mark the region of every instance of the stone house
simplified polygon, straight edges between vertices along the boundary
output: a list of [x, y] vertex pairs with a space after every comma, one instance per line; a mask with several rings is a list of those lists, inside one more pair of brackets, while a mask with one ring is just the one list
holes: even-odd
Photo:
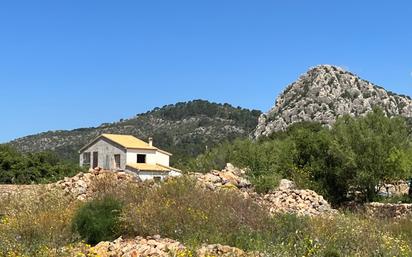
[[130, 135], [106, 134], [102, 134], [79, 150], [80, 158], [80, 166], [85, 167], [94, 168], [99, 167], [108, 170], [118, 170], [130, 172], [135, 174], [143, 180], [152, 179], [161, 180], [168, 176], [177, 176], [181, 175], [181, 171], [175, 168], [169, 166], [169, 160], [172, 154], [153, 146], [153, 141], [150, 137], [148, 143]]

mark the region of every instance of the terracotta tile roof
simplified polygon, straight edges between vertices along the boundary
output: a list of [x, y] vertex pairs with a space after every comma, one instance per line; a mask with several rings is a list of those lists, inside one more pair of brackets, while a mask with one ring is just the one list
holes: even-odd
[[129, 163], [125, 166], [128, 166], [137, 170], [142, 171], [155, 171], [164, 172], [175, 171], [179, 172], [181, 171], [175, 168], [163, 165], [157, 164], [138, 163]]

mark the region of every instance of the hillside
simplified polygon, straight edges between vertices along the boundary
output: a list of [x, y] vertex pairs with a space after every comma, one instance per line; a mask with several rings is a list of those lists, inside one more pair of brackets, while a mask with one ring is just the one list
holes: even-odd
[[400, 115], [406, 117], [412, 117], [412, 101], [410, 97], [396, 94], [363, 79], [358, 76], [339, 67], [328, 65], [321, 65], [311, 69], [300, 77], [297, 81], [289, 85], [277, 98], [274, 106], [267, 113], [260, 115], [258, 125], [254, 133], [255, 138], [272, 134], [273, 132], [285, 130], [290, 124], [301, 121], [316, 121], [326, 125], [330, 125], [335, 121], [337, 117], [347, 114], [358, 116], [366, 114], [375, 107], [379, 107], [389, 116]]
[[176, 156], [171, 160], [176, 162], [180, 158], [186, 156], [194, 156], [204, 151], [206, 147], [211, 147], [222, 141], [248, 136], [257, 124], [257, 119], [261, 112], [256, 110], [249, 110], [238, 107], [236, 108], [228, 104], [219, 104], [201, 100], [188, 101], [153, 109], [145, 113], [139, 114], [132, 118], [110, 123], [104, 123], [98, 127], [82, 128], [70, 130], [51, 131], [24, 137], [11, 141], [10, 144], [22, 152], [53, 151], [62, 157], [70, 160], [77, 161], [78, 157], [77, 151], [88, 142], [102, 133], [108, 133], [131, 134], [143, 139], [153, 136], [155, 145], [172, 153]]

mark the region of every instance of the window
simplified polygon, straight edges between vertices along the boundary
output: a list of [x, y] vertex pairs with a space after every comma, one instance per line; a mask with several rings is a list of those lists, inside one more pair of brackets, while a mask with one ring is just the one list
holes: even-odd
[[120, 154], [116, 154], [114, 155], [115, 167], [116, 169], [120, 169]]
[[137, 154], [137, 163], [146, 163], [146, 155], [144, 154]]
[[161, 177], [159, 176], [154, 176], [154, 181], [156, 182], [160, 182], [161, 181]]
[[83, 155], [83, 166], [88, 167], [90, 167], [91, 156], [90, 152], [84, 152]]

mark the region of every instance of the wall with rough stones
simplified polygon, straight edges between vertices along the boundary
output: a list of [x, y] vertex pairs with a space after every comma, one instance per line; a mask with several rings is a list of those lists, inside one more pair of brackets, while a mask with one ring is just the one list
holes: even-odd
[[374, 202], [372, 203], [365, 204], [365, 213], [368, 215], [380, 218], [403, 218], [412, 215], [412, 204], [401, 204], [381, 203]]

